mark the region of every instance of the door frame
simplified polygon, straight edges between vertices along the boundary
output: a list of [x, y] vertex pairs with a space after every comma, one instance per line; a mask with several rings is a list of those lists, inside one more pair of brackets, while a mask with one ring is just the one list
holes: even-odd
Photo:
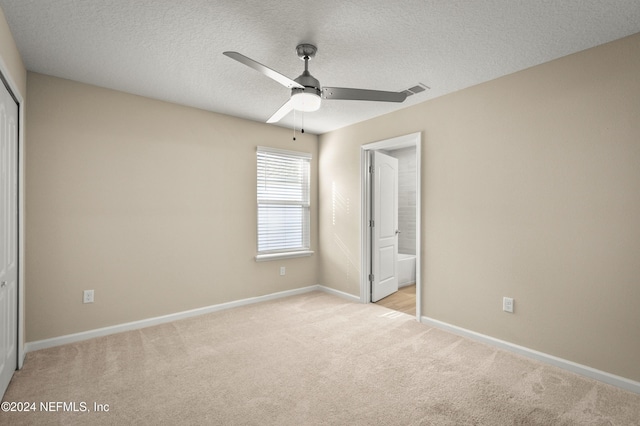
[[17, 170], [18, 215], [17, 222], [18, 265], [17, 278], [17, 331], [16, 335], [17, 339], [17, 369], [21, 369], [24, 363], [25, 354], [24, 339], [24, 326], [25, 322], [24, 315], [24, 267], [25, 263], [24, 240], [25, 233], [24, 226], [25, 221], [24, 216], [25, 195], [24, 188], [25, 177], [24, 172], [25, 157], [24, 132], [25, 103], [23, 94], [20, 91], [2, 57], [0, 59], [0, 84], [6, 84], [10, 93], [18, 103], [18, 138], [17, 155], [18, 159]]
[[371, 303], [371, 290], [369, 276], [371, 269], [371, 238], [369, 230], [369, 222], [372, 216], [371, 207], [371, 176], [369, 172], [370, 162], [370, 152], [377, 150], [389, 150], [415, 146], [416, 152], [416, 273], [416, 318], [419, 322], [421, 318], [421, 257], [421, 174], [421, 132], [401, 136], [369, 143], [361, 146], [361, 158], [360, 162], [361, 182], [360, 188], [361, 198], [361, 209], [360, 234], [361, 248], [360, 303]]

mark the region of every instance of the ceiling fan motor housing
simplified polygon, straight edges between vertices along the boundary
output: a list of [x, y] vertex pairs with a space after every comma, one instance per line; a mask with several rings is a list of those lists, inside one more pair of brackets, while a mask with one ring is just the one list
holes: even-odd
[[[320, 82], [309, 73], [306, 68], [305, 71], [298, 77], [294, 81], [305, 87], [303, 88], [292, 88], [291, 93], [291, 100], [293, 103], [293, 108], [299, 111], [309, 112], [319, 110], [321, 103], [321, 97]], [[305, 69], [308, 59], [309, 58], [305, 58]]]
[[[306, 88], [313, 88], [319, 91], [320, 87], [320, 82], [315, 78], [306, 70], [300, 75], [300, 76], [293, 80]], [[292, 89], [295, 90], [296, 88]]]

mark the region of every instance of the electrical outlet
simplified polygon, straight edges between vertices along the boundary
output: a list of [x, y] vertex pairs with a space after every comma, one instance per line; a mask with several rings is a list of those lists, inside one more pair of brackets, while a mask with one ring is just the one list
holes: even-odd
[[286, 271], [286, 267], [282, 266], [280, 268], [280, 275], [283, 276], [285, 275]]
[[94, 290], [84, 290], [83, 295], [83, 303], [93, 303], [94, 301]]
[[514, 311], [514, 299], [512, 298], [507, 297], [503, 297], [503, 311], [510, 313], [513, 313]]

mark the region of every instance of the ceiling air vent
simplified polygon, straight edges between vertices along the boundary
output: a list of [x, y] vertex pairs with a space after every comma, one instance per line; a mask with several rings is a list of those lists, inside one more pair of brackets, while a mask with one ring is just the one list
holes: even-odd
[[423, 92], [431, 88], [422, 83], [417, 83], [419, 84], [402, 91], [408, 96], [406, 97]]

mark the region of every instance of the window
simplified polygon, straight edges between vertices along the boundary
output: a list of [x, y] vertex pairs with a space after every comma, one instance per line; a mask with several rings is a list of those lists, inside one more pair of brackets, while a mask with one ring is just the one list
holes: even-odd
[[257, 220], [258, 224], [257, 241], [257, 253], [256, 260], [266, 260], [285, 257], [291, 257], [311, 255], [310, 244], [310, 167], [311, 155], [306, 153], [287, 151], [263, 147], [257, 147]]

